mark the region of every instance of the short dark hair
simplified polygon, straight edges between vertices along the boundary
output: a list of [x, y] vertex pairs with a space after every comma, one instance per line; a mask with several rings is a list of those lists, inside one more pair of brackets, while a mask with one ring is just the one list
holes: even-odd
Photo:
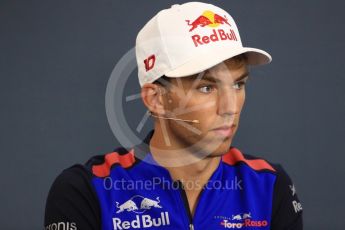
[[170, 82], [170, 77], [168, 77], [164, 75], [163, 76], [154, 81], [153, 84], [158, 84], [162, 86], [169, 86], [165, 83], [167, 82]]

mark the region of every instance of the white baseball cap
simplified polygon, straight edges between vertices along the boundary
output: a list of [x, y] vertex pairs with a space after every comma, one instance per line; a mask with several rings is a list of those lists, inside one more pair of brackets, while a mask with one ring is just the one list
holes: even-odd
[[228, 59], [240, 54], [244, 54], [247, 56], [249, 65], [258, 65], [270, 63], [273, 58], [266, 52], [259, 49], [247, 47], [243, 47], [237, 26], [231, 15], [219, 7], [209, 4], [198, 2], [190, 2], [180, 5], [176, 4], [159, 12], [150, 20], [146, 24], [140, 31], [137, 36], [135, 47], [139, 81], [141, 87], [146, 83], [151, 83], [158, 79], [164, 75], [168, 77], [184, 77], [199, 73], [208, 69]]

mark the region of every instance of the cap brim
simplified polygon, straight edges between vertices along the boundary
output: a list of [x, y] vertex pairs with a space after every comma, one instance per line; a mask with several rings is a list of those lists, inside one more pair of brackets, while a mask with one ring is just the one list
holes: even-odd
[[270, 63], [272, 61], [272, 57], [265, 51], [259, 49], [247, 47], [242, 47], [238, 49], [224, 50], [219, 51], [215, 50], [201, 55], [197, 55], [185, 63], [166, 73], [165, 72], [165, 76], [170, 77], [180, 77], [193, 75], [204, 71], [226, 60], [238, 55], [243, 54], [247, 55], [247, 65], [261, 65]]

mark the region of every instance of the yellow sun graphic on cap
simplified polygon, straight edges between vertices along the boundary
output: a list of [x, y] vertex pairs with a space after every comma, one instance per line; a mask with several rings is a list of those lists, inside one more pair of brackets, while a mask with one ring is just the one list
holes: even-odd
[[219, 23], [215, 23], [214, 20], [215, 13], [209, 10], [205, 11], [204, 11], [202, 15], [209, 19], [209, 20], [213, 23], [206, 26], [210, 27], [217, 27], [221, 24]]

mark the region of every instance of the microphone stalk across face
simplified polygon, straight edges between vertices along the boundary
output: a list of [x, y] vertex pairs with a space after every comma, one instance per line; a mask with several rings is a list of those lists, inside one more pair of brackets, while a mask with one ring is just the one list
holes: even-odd
[[188, 120], [175, 118], [171, 117], [167, 117], [157, 116], [153, 114], [150, 112], [149, 113], [150, 115], [157, 118], [167, 119], [174, 120], [189, 122], [194, 123], [200, 123], [199, 120]]

